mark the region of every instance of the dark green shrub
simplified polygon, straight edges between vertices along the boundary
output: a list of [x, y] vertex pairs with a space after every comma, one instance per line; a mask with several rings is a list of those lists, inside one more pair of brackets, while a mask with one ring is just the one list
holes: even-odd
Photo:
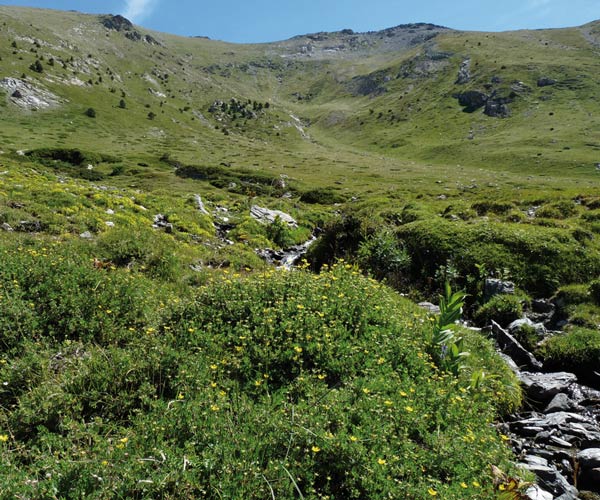
[[571, 284], [560, 287], [552, 299], [559, 309], [564, 309], [569, 306], [590, 302], [590, 288], [588, 285], [578, 284]]
[[564, 219], [575, 216], [578, 211], [576, 206], [574, 202], [569, 200], [561, 201], [545, 205], [538, 210], [535, 217], [544, 218], [560, 219]]
[[282, 248], [286, 248], [290, 247], [294, 243], [291, 237], [289, 228], [288, 224], [284, 222], [277, 216], [274, 221], [270, 224], [266, 226], [266, 233], [268, 238], [278, 246]]
[[38, 59], [33, 63], [31, 64], [29, 68], [33, 71], [39, 73], [43, 73], [44, 69], [42, 62]]
[[174, 280], [177, 276], [178, 264], [175, 246], [171, 238], [163, 233], [145, 228], [130, 228], [116, 228], [106, 232], [98, 240], [98, 249], [102, 258], [118, 267], [126, 267], [140, 270], [153, 277], [169, 280]]
[[312, 204], [320, 204], [329, 205], [337, 203], [342, 203], [346, 200], [344, 197], [330, 188], [318, 188], [303, 192], [299, 200], [305, 203]]
[[399, 279], [398, 275], [409, 268], [411, 260], [409, 255], [404, 248], [402, 244], [391, 230], [383, 229], [370, 236], [360, 244], [357, 255], [357, 259], [359, 264], [363, 269], [371, 272], [379, 280], [386, 278], [391, 279], [394, 283]]
[[590, 283], [589, 288], [589, 295], [596, 305], [600, 305], [600, 280], [595, 280]]
[[523, 316], [523, 311], [522, 298], [516, 295], [496, 295], [476, 311], [474, 315], [474, 319], [478, 325], [483, 326], [490, 324], [492, 319], [504, 327], [513, 321]]
[[492, 213], [498, 215], [505, 215], [515, 208], [514, 204], [509, 202], [503, 202], [486, 201], [473, 204], [472, 207], [477, 213], [477, 215], [482, 216]]
[[361, 243], [365, 237], [366, 229], [362, 226], [367, 222], [362, 219], [351, 214], [342, 214], [342, 215], [328, 222], [325, 226], [321, 235], [317, 241], [309, 250], [306, 257], [315, 269], [320, 269], [323, 264], [331, 264], [338, 258], [351, 258], [355, 256]]
[[539, 334], [535, 327], [527, 324], [523, 324], [515, 333], [515, 337], [525, 348], [531, 352], [534, 351], [539, 341], [543, 340], [543, 335]]
[[[400, 226], [398, 232], [412, 258], [412, 278], [416, 281], [425, 281], [435, 274], [436, 270], [450, 260], [456, 264], [459, 274], [464, 277], [477, 275], [476, 265], [484, 264], [489, 269], [508, 269], [510, 275], [520, 288], [533, 295], [551, 296], [561, 283], [580, 282], [600, 273], [600, 253], [593, 251], [583, 251], [580, 243], [573, 239], [568, 230], [528, 225], [526, 232], [520, 224], [509, 224], [496, 222], [472, 223], [460, 221], [448, 221], [440, 217], [430, 217]], [[473, 294], [472, 289], [466, 292]]]
[[89, 109], [88, 107], [84, 113], [86, 116], [92, 118], [96, 118], [97, 114], [95, 109], [90, 107]]
[[600, 309], [596, 304], [588, 303], [573, 305], [565, 308], [564, 315], [571, 324], [587, 328], [595, 329], [599, 327], [600, 323]]

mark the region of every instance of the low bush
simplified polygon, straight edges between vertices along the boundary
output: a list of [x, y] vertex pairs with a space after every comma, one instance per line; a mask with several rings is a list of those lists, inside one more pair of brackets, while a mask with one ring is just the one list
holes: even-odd
[[330, 188], [318, 188], [306, 191], [301, 194], [300, 201], [310, 204], [318, 204], [331, 205], [337, 203], [342, 203], [347, 200], [345, 197]]
[[600, 305], [600, 280], [595, 280], [590, 283], [589, 288], [589, 295], [590, 297], [596, 305]]
[[558, 219], [565, 219], [572, 217], [578, 213], [577, 207], [573, 201], [569, 200], [565, 200], [545, 205], [538, 210], [535, 217]]
[[390, 229], [383, 229], [370, 236], [360, 245], [357, 255], [357, 261], [361, 268], [371, 273], [376, 279], [381, 280], [386, 279], [388, 283], [395, 285], [399, 284], [403, 272], [407, 271], [410, 267], [411, 259], [409, 255], [395, 235]]
[[176, 280], [178, 272], [177, 248], [172, 238], [161, 232], [145, 227], [115, 228], [105, 232], [99, 238], [97, 243], [98, 249], [98, 256], [108, 263], [119, 267], [136, 268], [146, 273], [151, 277], [169, 280]]
[[600, 366], [600, 331], [582, 328], [576, 328], [564, 334], [554, 336], [548, 339], [538, 351], [538, 353], [544, 361], [544, 366], [553, 371], [567, 371], [575, 373], [584, 381], [588, 379], [595, 371], [597, 372]]
[[473, 204], [472, 208], [476, 211], [477, 215], [482, 216], [492, 213], [498, 215], [505, 215], [515, 208], [514, 204], [510, 202], [482, 201], [484, 202], [478, 202]]
[[590, 288], [588, 285], [580, 284], [572, 284], [566, 285], [560, 287], [553, 298], [554, 301], [560, 309], [572, 305], [576, 305], [589, 302], [591, 298], [590, 295]]
[[474, 317], [475, 322], [481, 326], [489, 325], [492, 319], [504, 327], [513, 321], [522, 317], [523, 313], [522, 297], [515, 295], [496, 295], [483, 305], [475, 312]]
[[[489, 222], [449, 221], [437, 216], [399, 226], [398, 234], [412, 258], [411, 276], [414, 281], [426, 284], [429, 277], [434, 276], [437, 269], [449, 261], [456, 262], [458, 274], [463, 277], [460, 286], [466, 286], [466, 276], [477, 276], [477, 265], [483, 264], [489, 269], [507, 269], [520, 288], [535, 296], [551, 296], [560, 284], [581, 282], [600, 272], [600, 254], [582, 247], [581, 243], [574, 239], [568, 230], [529, 225], [526, 229], [520, 224]], [[442, 283], [435, 283], [436, 288], [441, 287]], [[474, 290], [466, 290], [473, 295]]]
[[[472, 353], [458, 377], [437, 369], [424, 348], [431, 336], [431, 323], [424, 312], [377, 283], [361, 277], [352, 266], [340, 265], [322, 274], [269, 272], [244, 278], [227, 271], [190, 293], [172, 293], [134, 271], [99, 269], [57, 248], [47, 255], [33, 255], [31, 251], [9, 252], [0, 272], [3, 302], [21, 289], [21, 300], [28, 304], [35, 290], [44, 290], [47, 299], [37, 294], [31, 316], [36, 323], [34, 336], [16, 339], [18, 349], [4, 350], [0, 360], [0, 464], [0, 497], [75, 498], [86, 496], [132, 498], [298, 498], [427, 498], [434, 495], [449, 499], [495, 498], [495, 487], [489, 466], [493, 464], [513, 475], [510, 449], [491, 423], [501, 409], [509, 410], [517, 380], [495, 355], [489, 341], [466, 332], [465, 345]], [[67, 324], [78, 316], [86, 320], [57, 336], [49, 314]], [[471, 384], [472, 366], [492, 375], [476, 386]], [[1, 322], [4, 337], [13, 326]]]

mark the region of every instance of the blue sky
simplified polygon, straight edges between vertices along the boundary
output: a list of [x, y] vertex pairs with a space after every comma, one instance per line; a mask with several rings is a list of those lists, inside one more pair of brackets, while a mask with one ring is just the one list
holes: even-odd
[[183, 35], [200, 35], [233, 42], [262, 42], [280, 40], [296, 35], [319, 31], [331, 31], [346, 28], [362, 31], [376, 30], [411, 22], [430, 22], [464, 30], [500, 31], [513, 29], [576, 26], [600, 18], [600, 0], [332, 0], [67, 0], [18, 0], [0, 3], [0, 5], [14, 5], [71, 10], [93, 13], [119, 13], [150, 29]]

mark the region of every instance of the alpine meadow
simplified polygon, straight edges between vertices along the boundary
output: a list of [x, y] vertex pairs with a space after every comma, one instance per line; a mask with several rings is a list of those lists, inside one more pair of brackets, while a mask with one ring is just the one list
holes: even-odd
[[0, 499], [132, 499], [381, 500], [385, 499], [502, 500], [600, 500], [600, 21], [573, 28], [502, 32], [467, 32], [419, 22], [361, 34], [350, 29], [304, 35], [273, 43], [238, 44], [150, 31], [120, 16], [0, 6]]

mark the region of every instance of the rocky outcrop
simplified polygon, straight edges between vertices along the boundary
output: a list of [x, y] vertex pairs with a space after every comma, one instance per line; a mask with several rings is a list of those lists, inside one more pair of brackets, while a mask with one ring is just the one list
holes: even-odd
[[277, 219], [291, 227], [297, 227], [298, 225], [296, 220], [288, 214], [284, 212], [276, 210], [272, 210], [255, 205], [251, 207], [250, 214], [251, 216], [260, 222], [267, 224], [273, 223]]
[[574, 374], [566, 372], [542, 373], [520, 372], [518, 376], [525, 390], [528, 397], [533, 401], [541, 403], [547, 403], [555, 396], [560, 393], [567, 393], [572, 385], [577, 382], [577, 378]]
[[[528, 411], [514, 415], [504, 423], [499, 425], [501, 432], [510, 436], [512, 447], [522, 466], [537, 476], [539, 484], [531, 487], [527, 492], [527, 497], [531, 499], [558, 500], [573, 500], [581, 498], [596, 498], [600, 491], [600, 391], [580, 384], [575, 374], [564, 372], [547, 373], [527, 371], [521, 372], [517, 366], [533, 356], [512, 341], [509, 333], [494, 325], [494, 334], [508, 358], [508, 364], [516, 373], [525, 391]], [[545, 303], [540, 305], [541, 310], [547, 311], [551, 308]], [[521, 322], [530, 326], [539, 326], [529, 322]], [[589, 491], [591, 496], [582, 494], [583, 491]], [[513, 330], [519, 326], [513, 322]]]
[[377, 96], [387, 92], [385, 84], [390, 81], [392, 77], [387, 70], [382, 70], [367, 75], [354, 77], [346, 86], [351, 93], [356, 96]]
[[511, 96], [507, 97], [500, 96], [494, 91], [489, 95], [482, 91], [478, 90], [471, 90], [459, 93], [455, 95], [463, 109], [464, 112], [471, 113], [476, 111], [481, 108], [484, 108], [484, 114], [491, 117], [504, 118], [510, 116], [510, 111], [508, 104], [514, 101], [512, 96], [516, 97], [521, 92], [526, 92], [526, 88], [520, 88], [519, 92], [512, 90]]
[[510, 116], [510, 111], [507, 104], [513, 101], [507, 98], [495, 98], [490, 98], [486, 101], [484, 110], [484, 114], [491, 117], [500, 118], [506, 118]]
[[476, 90], [472, 90], [464, 92], [457, 95], [458, 100], [460, 105], [464, 107], [464, 112], [473, 112], [479, 109], [485, 105], [488, 99], [488, 95], [483, 92]]
[[23, 109], [36, 110], [48, 109], [59, 105], [60, 101], [59, 97], [47, 90], [43, 88], [36, 83], [36, 85], [20, 79], [8, 77], [0, 80], [0, 87], [8, 92], [10, 101], [14, 104]]
[[108, 15], [102, 17], [101, 20], [102, 24], [108, 29], [121, 32], [122, 31], [127, 31], [133, 29], [133, 23], [123, 16], [121, 15]]
[[499, 295], [514, 294], [515, 290], [515, 285], [513, 282], [509, 281], [492, 278], [486, 278], [484, 286], [484, 298], [486, 302], [493, 297]]
[[419, 305], [418, 306], [426, 310], [428, 313], [433, 314], [440, 314], [440, 307], [430, 302], [421, 302], [417, 304]]
[[529, 370], [538, 371], [542, 369], [542, 363], [540, 362], [520, 344], [516, 338], [504, 329], [497, 323], [492, 320], [492, 334], [499, 348], [513, 360], [519, 367], [525, 367]]
[[133, 23], [123, 16], [119, 15], [109, 15], [101, 17], [101, 22], [107, 29], [123, 33], [125, 37], [133, 41], [141, 41], [153, 45], [162, 45], [155, 38], [149, 35], [140, 33], [140, 32], [134, 29]]
[[167, 217], [162, 214], [158, 214], [154, 216], [154, 222], [152, 227], [156, 229], [163, 229], [166, 233], [170, 234], [173, 232], [174, 228], [173, 224], [169, 222]]
[[471, 67], [471, 59], [467, 59], [463, 61], [460, 66], [457, 77], [456, 84], [464, 84], [468, 83], [471, 79], [470, 67]]
[[542, 77], [538, 79], [537, 84], [538, 87], [543, 87], [555, 85], [557, 81], [551, 78], [547, 77]]

